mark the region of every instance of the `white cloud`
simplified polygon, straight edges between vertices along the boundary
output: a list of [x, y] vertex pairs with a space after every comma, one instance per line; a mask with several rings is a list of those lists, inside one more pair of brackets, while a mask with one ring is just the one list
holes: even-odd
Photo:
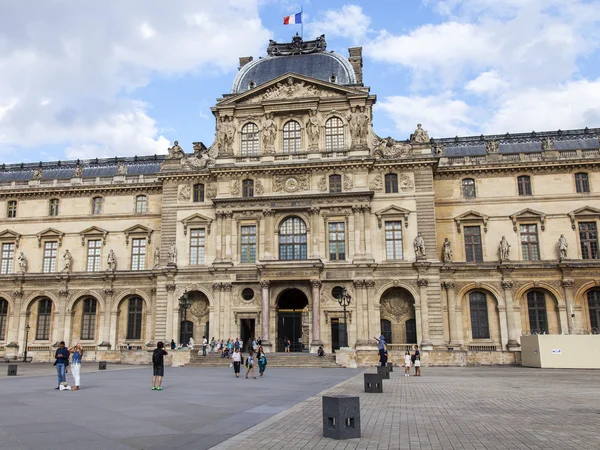
[[509, 87], [508, 83], [505, 82], [496, 71], [492, 70], [493, 71], [484, 72], [480, 74], [474, 79], [470, 81], [465, 85], [465, 89], [476, 94], [484, 94], [488, 95], [496, 93], [499, 91], [503, 91]]
[[[193, 73], [235, 70], [238, 55], [258, 54], [271, 34], [262, 26], [258, 13], [258, 0], [239, 2], [235, 0], [187, 0], [171, 3], [154, 0], [134, 0], [104, 4], [35, 1], [15, 2], [3, 8], [0, 23], [0, 148], [34, 148], [38, 145], [64, 145], [70, 158], [80, 155], [88, 157], [91, 148], [108, 155], [150, 154], [167, 151], [168, 143], [159, 133], [159, 128], [148, 112], [149, 105], [135, 100], [130, 93], [135, 89], [146, 84], [156, 75], [171, 76]], [[12, 106], [13, 99], [20, 100]]]
[[352, 4], [342, 6], [340, 10], [328, 10], [317, 15], [318, 19], [313, 22], [306, 23], [307, 32], [311, 35], [317, 36], [322, 34], [333, 37], [340, 37], [349, 39], [356, 43], [361, 42], [368, 31], [371, 23], [371, 18], [364, 14], [361, 6]]

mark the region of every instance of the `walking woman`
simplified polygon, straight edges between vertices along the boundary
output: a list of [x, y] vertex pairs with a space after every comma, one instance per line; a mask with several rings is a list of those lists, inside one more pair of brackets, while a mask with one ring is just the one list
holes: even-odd
[[291, 341], [288, 339], [284, 337], [285, 351], [285, 353], [289, 354], [290, 353]]
[[241, 363], [241, 355], [239, 351], [239, 349], [235, 349], [235, 351], [232, 355], [231, 357], [234, 370], [235, 378], [239, 378], [240, 369]]
[[248, 376], [251, 372], [253, 380], [254, 379], [256, 379], [254, 369], [254, 358], [252, 350], [250, 350], [247, 359], [247, 367], [246, 378], [248, 378]]
[[417, 345], [414, 346], [415, 351], [413, 355], [412, 354], [413, 364], [415, 368], [415, 376], [421, 376], [421, 372], [420, 369], [421, 365], [420, 358], [420, 352]]
[[80, 390], [80, 373], [83, 351], [81, 344], [78, 342], [72, 350], [71, 357], [71, 372], [74, 379], [74, 387], [70, 390]]
[[261, 345], [258, 347], [257, 356], [257, 361], [258, 361], [260, 377], [262, 377], [264, 374], [266, 368], [267, 362], [266, 356]]

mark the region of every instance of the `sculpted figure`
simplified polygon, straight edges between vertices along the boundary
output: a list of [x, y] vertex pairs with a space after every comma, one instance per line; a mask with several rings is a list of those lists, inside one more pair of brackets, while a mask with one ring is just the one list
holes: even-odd
[[496, 141], [487, 141], [486, 144], [486, 151], [488, 154], [497, 153], [499, 152], [499, 143]]
[[510, 245], [506, 239], [503, 235], [499, 245], [500, 261], [507, 260], [508, 260], [510, 255]]
[[81, 178], [83, 174], [83, 169], [82, 167], [78, 165], [75, 169], [74, 172], [73, 177], [76, 178]]
[[262, 133], [263, 147], [265, 150], [273, 147], [275, 140], [277, 132], [277, 125], [273, 118], [274, 117], [272, 113], [267, 113], [262, 123]]
[[445, 238], [445, 240], [443, 244], [443, 249], [442, 256], [443, 262], [452, 262], [452, 253], [451, 244], [448, 238]]
[[319, 136], [320, 132], [320, 126], [316, 111], [312, 110], [309, 110], [309, 118], [306, 124], [306, 128], [309, 139], [311, 145], [318, 145]]
[[553, 141], [549, 138], [546, 138], [541, 141], [541, 147], [543, 151], [547, 151], [554, 150], [554, 145]]
[[169, 264], [175, 264], [176, 266], [177, 260], [177, 252], [176, 245], [177, 244], [173, 243], [170, 248], [168, 254], [168, 260]]
[[27, 260], [23, 252], [20, 252], [18, 259], [19, 271], [23, 273], [26, 273], [27, 271]]
[[354, 144], [360, 144], [365, 143], [368, 131], [369, 117], [365, 112], [365, 108], [353, 107], [349, 116], [348, 117], [348, 121], [352, 140]]
[[352, 107], [350, 113], [348, 117], [348, 121], [352, 140], [354, 143], [358, 143], [359, 135], [359, 114], [356, 107]]
[[109, 270], [113, 272], [116, 271], [116, 257], [114, 251], [111, 249], [109, 253], [107, 261], [108, 269]]
[[43, 177], [43, 172], [41, 168], [36, 168], [33, 173], [32, 178], [34, 180], [41, 180]]
[[185, 152], [183, 150], [179, 145], [177, 139], [174, 143], [173, 147], [169, 148], [168, 150], [169, 154], [169, 158], [180, 159], [184, 157], [185, 156]]
[[70, 272], [71, 271], [72, 261], [72, 256], [69, 251], [67, 249], [63, 255], [63, 263], [64, 267], [63, 267], [62, 271]]
[[160, 248], [157, 247], [155, 250], [154, 255], [154, 266], [155, 268], [159, 266], [160, 264]]
[[227, 117], [224, 121], [223, 125], [223, 138], [224, 146], [223, 148], [225, 153], [230, 153], [234, 150], [232, 148], [235, 136], [235, 126], [231, 117]]
[[421, 124], [417, 124], [417, 128], [411, 137], [411, 141], [415, 142], [416, 143], [426, 143], [430, 141], [430, 139], [427, 131], [423, 129]]
[[128, 168], [127, 167], [125, 164], [119, 164], [117, 172], [117, 175], [127, 175]]
[[425, 250], [425, 243], [423, 238], [422, 237], [420, 232], [419, 232], [413, 242], [414, 250], [417, 257], [422, 257], [426, 255]]
[[567, 258], [568, 244], [566, 239], [562, 233], [558, 241], [558, 245], [560, 260], [565, 259]]

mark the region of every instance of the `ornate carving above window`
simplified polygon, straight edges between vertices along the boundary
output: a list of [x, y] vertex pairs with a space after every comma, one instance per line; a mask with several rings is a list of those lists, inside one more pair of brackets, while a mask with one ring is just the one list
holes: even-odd
[[64, 233], [57, 230], [53, 228], [48, 228], [36, 234], [38, 241], [38, 245], [41, 249], [43, 240], [57, 240], [59, 248], [62, 244], [62, 242], [64, 235]]
[[102, 246], [106, 245], [106, 238], [109, 232], [103, 229], [99, 228], [95, 226], [92, 226], [80, 232], [81, 242], [81, 246], [85, 246], [86, 239], [101, 238], [102, 240]]
[[513, 224], [513, 231], [517, 232], [519, 222], [539, 222], [541, 230], [545, 232], [545, 227], [546, 215], [545, 213], [528, 208], [526, 208], [510, 216], [509, 216]]
[[212, 219], [197, 213], [183, 219], [182, 221], [184, 233], [184, 235], [187, 235], [187, 230], [189, 226], [194, 227], [198, 226], [201, 227], [205, 227], [207, 234], [210, 234], [210, 230]]
[[124, 229], [124, 233], [126, 238], [126, 245], [129, 245], [130, 236], [138, 236], [147, 238], [148, 242], [146, 243], [151, 244], [151, 237], [153, 230], [140, 224], [137, 224], [125, 230]]
[[484, 232], [487, 233], [487, 225], [489, 218], [489, 216], [479, 213], [472, 210], [458, 216], [454, 219], [456, 223], [458, 233], [461, 233], [461, 226], [475, 224], [483, 224]]
[[572, 212], [568, 213], [571, 223], [572, 229], [575, 230], [576, 228], [576, 222], [582, 220], [598, 220], [600, 217], [600, 209], [592, 207], [587, 206], [578, 209]]
[[20, 234], [8, 229], [6, 229], [1, 232], [0, 233], [0, 240], [3, 241], [10, 241], [15, 243], [15, 248], [18, 248], [20, 242], [21, 236]]
[[378, 227], [382, 228], [383, 221], [386, 219], [403, 218], [405, 228], [408, 228], [409, 223], [408, 218], [411, 212], [408, 210], [395, 205], [391, 205], [383, 209], [375, 212], [376, 218], [377, 216]]

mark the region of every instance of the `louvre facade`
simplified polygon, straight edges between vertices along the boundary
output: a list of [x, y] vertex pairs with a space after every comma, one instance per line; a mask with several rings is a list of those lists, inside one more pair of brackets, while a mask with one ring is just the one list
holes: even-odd
[[[242, 58], [231, 92], [218, 99], [212, 110], [216, 124], [215, 141], [206, 147], [201, 141], [184, 150], [176, 141], [167, 155], [159, 156], [3, 165], [0, 169], [0, 356], [21, 357], [26, 343], [33, 358], [45, 359], [57, 341], [82, 342], [91, 352], [114, 354], [125, 348], [147, 349], [159, 341], [199, 339], [204, 335], [218, 339], [260, 337], [268, 351], [281, 351], [284, 340], [292, 340], [292, 350], [314, 352], [321, 344], [327, 352], [348, 345], [360, 363], [373, 359], [374, 337], [384, 333], [393, 352], [418, 342], [430, 363], [480, 362], [509, 363], [519, 360], [520, 336], [533, 333], [568, 334], [597, 333], [600, 317], [599, 262], [598, 257], [600, 128], [433, 139], [421, 124], [404, 140], [378, 137], [372, 110], [377, 98], [363, 82], [361, 48], [349, 48], [349, 59], [326, 49], [325, 38], [305, 42], [296, 36], [291, 43], [271, 43], [263, 59]], [[342, 296], [349, 300], [345, 341]]]

